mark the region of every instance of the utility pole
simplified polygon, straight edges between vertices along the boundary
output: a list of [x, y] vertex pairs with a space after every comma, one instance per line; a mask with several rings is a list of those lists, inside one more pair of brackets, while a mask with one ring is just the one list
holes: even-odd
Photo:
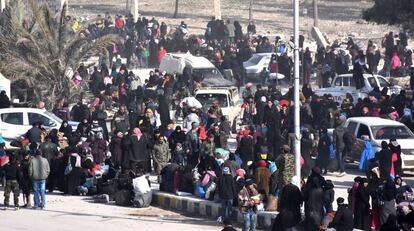
[[130, 12], [129, 0], [126, 0], [126, 12]]
[[314, 23], [314, 27], [318, 27], [318, 0], [313, 0], [313, 9]]
[[[295, 136], [294, 143], [295, 165], [295, 174], [301, 180], [301, 160], [300, 162], [301, 154], [301, 148], [300, 140], [301, 142], [300, 125], [300, 112], [299, 91], [300, 87], [299, 74], [299, 0], [293, 0], [294, 8], [294, 128]], [[297, 183], [300, 189], [300, 180]]]
[[221, 19], [221, 0], [213, 0], [214, 10], [214, 14], [216, 19]]

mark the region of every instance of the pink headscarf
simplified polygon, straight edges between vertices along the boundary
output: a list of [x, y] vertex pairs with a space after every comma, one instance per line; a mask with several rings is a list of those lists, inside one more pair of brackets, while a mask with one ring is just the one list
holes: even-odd
[[142, 135], [142, 133], [140, 129], [139, 128], [135, 128], [134, 127], [132, 136], [136, 136], [138, 139], [139, 141]]

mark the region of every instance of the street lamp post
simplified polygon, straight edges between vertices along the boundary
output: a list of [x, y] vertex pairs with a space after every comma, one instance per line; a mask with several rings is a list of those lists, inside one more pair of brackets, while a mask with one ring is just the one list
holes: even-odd
[[[301, 175], [301, 171], [300, 156], [301, 158], [300, 149], [300, 141], [301, 137], [300, 132], [300, 112], [299, 91], [300, 87], [299, 74], [299, 0], [293, 0], [294, 10], [294, 128], [295, 136], [294, 143], [295, 165], [295, 174], [299, 180]], [[300, 181], [296, 182], [300, 188]]]

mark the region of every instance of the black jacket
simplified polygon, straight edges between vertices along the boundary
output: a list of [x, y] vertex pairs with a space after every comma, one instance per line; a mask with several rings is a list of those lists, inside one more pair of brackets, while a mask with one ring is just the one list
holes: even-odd
[[220, 199], [226, 200], [230, 200], [236, 198], [238, 194], [236, 187], [235, 181], [231, 174], [227, 174], [220, 177], [219, 182], [219, 195]]
[[21, 179], [21, 175], [20, 170], [16, 163], [17, 162], [12, 162], [7, 164], [3, 167], [5, 175], [6, 180], [19, 180]]
[[333, 220], [329, 225], [329, 227], [335, 228], [338, 231], [352, 231], [353, 229], [353, 215], [351, 210], [346, 204], [342, 204], [341, 206], [340, 204]]

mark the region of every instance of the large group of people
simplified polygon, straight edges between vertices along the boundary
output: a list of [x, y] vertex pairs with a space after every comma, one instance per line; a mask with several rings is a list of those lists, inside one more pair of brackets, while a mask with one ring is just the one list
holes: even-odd
[[[294, 227], [318, 231], [328, 216], [333, 218], [325, 226], [347, 231], [355, 228], [363, 230], [410, 230], [413, 226], [412, 190], [402, 179], [401, 147], [394, 139], [382, 142], [380, 151], [375, 153], [367, 140], [360, 168], [364, 176], [356, 178], [347, 198], [337, 198], [338, 211], [332, 216], [335, 194], [333, 182], [324, 178], [327, 173], [336, 171], [340, 177], [345, 175], [345, 160], [355, 144], [355, 137], [342, 126], [347, 118], [358, 116], [379, 117], [401, 121], [413, 130], [413, 101], [403, 89], [399, 95], [388, 95], [387, 89], [374, 88], [367, 98], [355, 99], [349, 93], [339, 106], [330, 95], [316, 96], [310, 84], [311, 73], [317, 70], [321, 86], [329, 85], [328, 79], [336, 74], [347, 73], [349, 64], [353, 63], [355, 84], [359, 81], [364, 70], [375, 74], [379, 62], [378, 49], [371, 41], [365, 53], [349, 39], [350, 60], [336, 50], [336, 46], [318, 49], [313, 61], [309, 48], [303, 50], [303, 87], [300, 94], [302, 175], [294, 178], [293, 133], [293, 90], [283, 95], [277, 85], [246, 83], [242, 93], [243, 103], [240, 109], [241, 130], [236, 133], [237, 149], [231, 151], [228, 142], [232, 132], [230, 121], [224, 116], [217, 99], [210, 106], [202, 108], [176, 105], [182, 111], [183, 125], [176, 125], [176, 118], [171, 118], [170, 111], [175, 98], [181, 99], [192, 94], [190, 90], [200, 87], [197, 76], [190, 78], [191, 73], [186, 71], [181, 75], [151, 71], [149, 79], [144, 82], [129, 69], [135, 65], [139, 67], [157, 67], [165, 52], [187, 51], [208, 57], [221, 70], [230, 68], [239, 79], [239, 86], [244, 86], [242, 64], [254, 53], [280, 51], [279, 41], [272, 45], [267, 37], [253, 36], [256, 32], [253, 23], [249, 24], [247, 37], [243, 32], [240, 23], [213, 19], [209, 22], [204, 36], [188, 36], [188, 26], [183, 22], [170, 33], [166, 24], [141, 18], [135, 23], [132, 17], [116, 16], [114, 21], [108, 13], [83, 30], [76, 20], [68, 18], [74, 30], [95, 37], [110, 30], [126, 37], [125, 44], [113, 44], [108, 50], [112, 57], [120, 56], [127, 58], [127, 63], [120, 65], [118, 61], [98, 64], [91, 73], [82, 65], [74, 74], [83, 77], [72, 80], [89, 81], [89, 88], [95, 97], [87, 104], [81, 100], [71, 108], [66, 98], [59, 99], [51, 111], [63, 120], [61, 128], [46, 131], [41, 121], [36, 121], [20, 142], [16, 142], [17, 151], [4, 150], [4, 143], [0, 139], [1, 175], [5, 189], [4, 207], [10, 206], [10, 192], [14, 193], [14, 207], [19, 208], [18, 194], [23, 191], [26, 206], [32, 206], [30, 193], [34, 192], [34, 208], [45, 208], [45, 190], [52, 192], [56, 190], [72, 195], [96, 195], [103, 194], [123, 205], [131, 203], [138, 207], [150, 206], [150, 186], [145, 175], [152, 173], [157, 176], [161, 191], [190, 193], [206, 199], [220, 201], [222, 205], [219, 221], [231, 228], [232, 207], [237, 205], [243, 216], [243, 230], [255, 230], [258, 210], [279, 211], [272, 230], [287, 230]], [[401, 33], [399, 42], [395, 43], [393, 34], [389, 33], [382, 43], [386, 47], [385, 62], [392, 68], [384, 70], [394, 75], [412, 64], [410, 51]], [[291, 61], [286, 52], [279, 56], [274, 56], [267, 72], [278, 72], [290, 77]], [[11, 106], [1, 93], [1, 105]], [[79, 122], [76, 129], [67, 121]], [[44, 103], [40, 102], [38, 108], [46, 110]], [[304, 216], [302, 220], [301, 207], [304, 202]], [[334, 129], [333, 136], [327, 134], [330, 128]]]

